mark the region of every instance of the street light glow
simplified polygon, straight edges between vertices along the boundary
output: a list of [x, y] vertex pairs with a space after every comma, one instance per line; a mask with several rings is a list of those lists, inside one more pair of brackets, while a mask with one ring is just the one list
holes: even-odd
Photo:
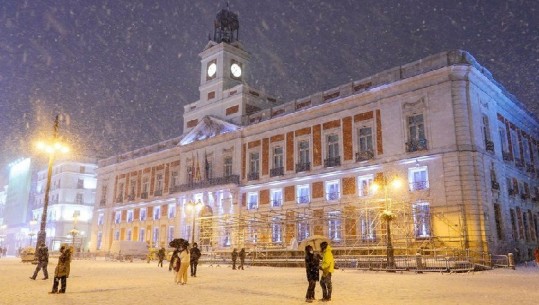
[[36, 144], [36, 148], [39, 150], [44, 152], [48, 154], [53, 154], [57, 152], [64, 153], [64, 154], [69, 152], [70, 148], [66, 145], [62, 143], [57, 141], [52, 143], [48, 143], [43, 141], [38, 141]]

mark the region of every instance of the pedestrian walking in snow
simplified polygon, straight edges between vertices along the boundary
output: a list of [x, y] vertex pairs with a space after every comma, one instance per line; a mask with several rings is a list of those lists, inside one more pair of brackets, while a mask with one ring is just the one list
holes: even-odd
[[165, 249], [163, 246], [158, 252], [158, 267], [163, 267], [163, 259], [164, 261], [166, 254]]
[[238, 257], [238, 253], [236, 248], [234, 248], [232, 254], [231, 253], [232, 261], [232, 269], [235, 270], [236, 270], [236, 262]]
[[246, 249], [242, 248], [239, 253], [240, 263], [240, 264], [238, 268], [238, 270], [244, 270], [244, 265], [246, 254], [245, 250]]
[[46, 243], [41, 243], [36, 254], [37, 261], [37, 265], [34, 272], [33, 276], [30, 277], [30, 279], [35, 280], [40, 270], [43, 269], [43, 271], [44, 277], [41, 279], [45, 280], [48, 279], [48, 272], [47, 268], [49, 256], [48, 249], [45, 244]]
[[199, 248], [198, 247], [197, 243], [193, 243], [193, 247], [191, 248], [190, 255], [190, 261], [191, 275], [192, 277], [196, 277], [196, 276], [198, 261], [201, 256], [201, 252]]
[[[58, 263], [55, 269], [55, 274], [53, 286], [51, 292], [48, 293], [52, 294], [61, 293], [65, 293], [67, 285], [67, 279], [69, 276], [70, 272], [71, 252], [71, 248], [63, 244], [60, 249], [60, 255], [58, 259]], [[58, 289], [59, 283], [61, 283], [60, 289]]]
[[172, 268], [174, 271], [174, 275], [175, 283], [178, 284], [180, 283], [180, 273], [179, 273], [181, 265], [180, 254], [180, 253], [179, 249], [178, 249], [174, 251], [171, 260]]
[[320, 280], [320, 284], [322, 289], [323, 295], [322, 301], [330, 301], [332, 292], [332, 274], [334, 270], [334, 260], [331, 246], [329, 246], [327, 242], [321, 242], [320, 246], [322, 254], [322, 263], [320, 268], [323, 272], [322, 276]]
[[171, 258], [169, 264], [169, 271], [175, 270], [176, 272], [175, 268], [176, 264], [176, 260], [180, 261], [179, 260], [179, 250], [177, 247], [173, 252], [171, 256]]
[[308, 282], [308, 288], [306, 294], [306, 302], [313, 302], [315, 299], [315, 288], [316, 284], [319, 280], [319, 272], [320, 256], [314, 253], [313, 247], [310, 245], [305, 246], [305, 262], [306, 274]]
[[187, 269], [189, 268], [190, 262], [190, 253], [188, 247], [188, 245], [183, 245], [183, 246], [179, 254], [180, 258], [180, 268], [177, 275], [177, 282], [183, 285], [187, 284]]

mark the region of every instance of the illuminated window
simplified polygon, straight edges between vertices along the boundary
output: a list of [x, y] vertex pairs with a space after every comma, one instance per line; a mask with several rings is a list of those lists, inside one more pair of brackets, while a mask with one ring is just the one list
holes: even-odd
[[424, 202], [420, 203], [413, 204], [413, 211], [414, 227], [415, 235], [416, 239], [427, 238], [431, 237], [431, 229], [430, 224], [431, 220], [430, 207], [429, 203]]

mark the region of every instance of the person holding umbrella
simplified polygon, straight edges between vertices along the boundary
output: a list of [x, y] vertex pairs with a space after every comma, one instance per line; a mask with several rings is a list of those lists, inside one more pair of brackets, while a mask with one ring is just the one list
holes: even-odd
[[310, 245], [305, 246], [305, 264], [307, 279], [309, 284], [306, 295], [306, 302], [312, 303], [315, 299], [315, 290], [316, 282], [319, 281], [319, 270], [320, 256], [314, 253], [313, 247]]

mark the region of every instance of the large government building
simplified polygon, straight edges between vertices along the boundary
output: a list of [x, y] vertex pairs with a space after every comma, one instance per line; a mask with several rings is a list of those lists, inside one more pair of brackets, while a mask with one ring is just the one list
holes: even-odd
[[536, 117], [501, 86], [469, 53], [459, 50], [444, 52], [382, 72], [367, 78], [291, 101], [281, 101], [247, 84], [250, 55], [238, 40], [238, 16], [225, 8], [216, 15], [214, 35], [201, 53], [200, 99], [184, 106], [183, 135], [100, 161], [97, 171], [97, 188], [90, 247], [92, 251], [107, 252], [115, 240], [144, 241], [154, 247], [165, 245], [172, 239], [181, 237], [198, 242], [205, 251], [224, 251], [232, 248], [265, 249], [294, 249], [302, 240], [317, 234], [331, 239], [335, 251], [383, 255], [390, 236], [396, 254], [412, 254], [421, 249], [467, 251], [475, 253], [503, 253], [519, 251], [522, 258], [530, 258], [532, 249], [538, 246], [539, 230], [539, 123]]

